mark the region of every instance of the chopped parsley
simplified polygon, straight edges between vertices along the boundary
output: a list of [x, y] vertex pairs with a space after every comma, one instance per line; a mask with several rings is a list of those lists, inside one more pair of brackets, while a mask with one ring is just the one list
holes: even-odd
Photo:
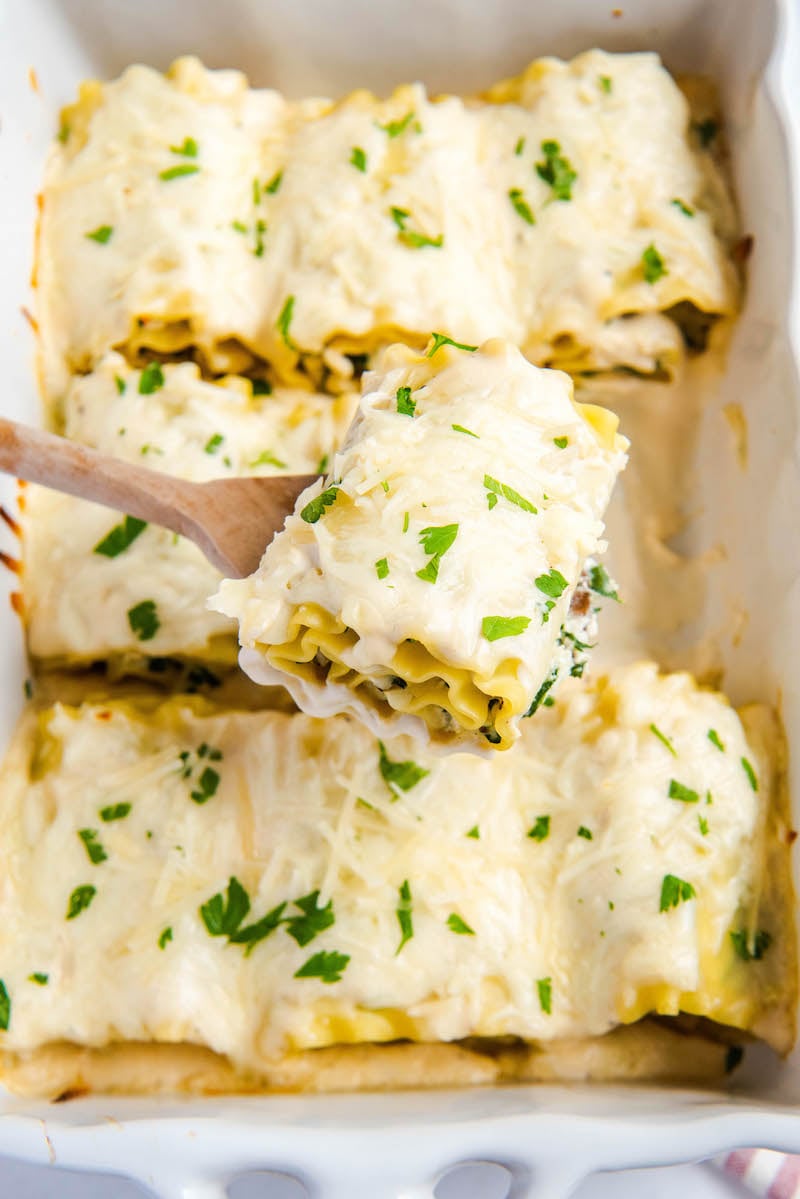
[[215, 455], [225, 440], [224, 435], [218, 432], [210, 436], [204, 447], [204, 452], [209, 455]]
[[170, 151], [174, 154], [185, 157], [197, 158], [198, 154], [198, 145], [195, 139], [187, 136], [181, 146], [170, 146]]
[[702, 815], [698, 815], [698, 820], [699, 830], [702, 836], [707, 836], [709, 831], [709, 827], [708, 820], [704, 817]]
[[590, 829], [589, 830], [586, 826], [580, 825], [577, 831], [577, 835], [582, 838], [588, 840], [593, 840], [593, 835]]
[[552, 190], [554, 200], [569, 201], [572, 197], [572, 186], [577, 178], [577, 174], [568, 159], [561, 154], [561, 147], [557, 141], [548, 140], [541, 143], [541, 151], [544, 156], [544, 160], [535, 164], [536, 173], [542, 181], [549, 185]]
[[339, 489], [338, 485], [331, 485], [318, 496], [307, 503], [300, 512], [301, 519], [307, 523], [314, 524], [324, 515], [325, 509], [331, 506], [335, 503]]
[[140, 641], [147, 641], [154, 638], [160, 627], [160, 623], [155, 602], [151, 599], [146, 599], [130, 608], [127, 613], [128, 620], [131, 630]]
[[523, 190], [516, 188], [511, 188], [508, 193], [509, 198], [514, 209], [521, 218], [527, 223], [532, 226], [536, 223], [533, 212], [525, 199]]
[[254, 468], [264, 465], [271, 465], [278, 469], [287, 469], [287, 464], [281, 460], [270, 450], [263, 450], [256, 458], [250, 462], [250, 468]]
[[257, 177], [252, 180], [252, 202], [254, 206], [258, 206], [261, 202], [261, 184]]
[[102, 225], [94, 230], [85, 234], [86, 238], [94, 241], [102, 245], [107, 244], [111, 237], [113, 232], [113, 227], [109, 225]]
[[115, 375], [115, 383], [117, 391], [120, 396], [125, 394], [127, 388], [127, 384], [125, 380], [118, 375]]
[[563, 450], [567, 447], [569, 440], [567, 436], [553, 437], [553, 441], [556, 447]]
[[473, 839], [480, 839], [480, 831], [478, 825], [474, 825], [471, 829], [466, 832], [466, 837]]
[[430, 349], [428, 349], [425, 356], [429, 358], [433, 357], [438, 350], [444, 345], [449, 345], [453, 347], [464, 351], [473, 352], [477, 351], [478, 346], [464, 343], [459, 343], [448, 336], [434, 331], [431, 335], [433, 343]]
[[400, 135], [408, 126], [414, 118], [414, 110], [407, 113], [404, 117], [396, 121], [391, 121], [384, 125], [376, 122], [377, 126], [385, 132], [390, 138], [394, 138]]
[[672, 874], [668, 874], [663, 877], [660, 899], [659, 912], [666, 912], [684, 902], [696, 897], [695, 889], [690, 883]]
[[49, 981], [49, 973], [35, 972], [28, 976], [28, 980], [40, 986], [48, 985]]
[[408, 531], [409, 525], [409, 513], [407, 510], [404, 514], [404, 518], [403, 523], [402, 532], [405, 533]]
[[514, 153], [517, 156], [521, 156], [524, 151], [526, 140], [525, 136], [520, 136], [515, 146]]
[[288, 933], [301, 948], [309, 943], [317, 936], [335, 923], [332, 899], [323, 907], [318, 906], [319, 890], [315, 890], [308, 895], [294, 901], [294, 906], [298, 908], [302, 914], [288, 917], [285, 921]]
[[189, 176], [199, 172], [201, 168], [197, 165], [181, 164], [164, 170], [159, 173], [159, 178], [163, 181], [170, 181], [180, 177]]
[[66, 919], [70, 920], [75, 918], [90, 906], [96, 894], [96, 888], [91, 885], [84, 885], [74, 888], [69, 897]]
[[567, 580], [557, 569], [553, 568], [547, 574], [543, 574], [535, 578], [535, 585], [537, 589], [547, 596], [553, 599], [558, 599], [562, 594], [568, 585]]
[[669, 273], [665, 265], [664, 260], [652, 242], [643, 252], [641, 260], [644, 278], [648, 284], [654, 284], [661, 278]]
[[601, 75], [598, 78], [598, 83], [602, 92], [605, 94], [611, 94], [613, 85], [611, 76]]
[[323, 474], [327, 471], [329, 463], [329, 456], [327, 453], [322, 455], [317, 466], [317, 474]]
[[276, 327], [280, 333], [285, 345], [294, 352], [299, 352], [299, 348], [292, 339], [289, 332], [293, 316], [295, 296], [290, 294], [285, 301], [276, 322]]
[[123, 802], [104, 807], [99, 810], [99, 815], [101, 820], [106, 823], [113, 822], [127, 817], [131, 810], [132, 806], [130, 802]]
[[674, 779], [671, 779], [669, 784], [668, 797], [686, 803], [695, 803], [699, 802], [699, 796], [697, 792]]
[[750, 935], [744, 930], [736, 930], [730, 932], [730, 937], [737, 955], [744, 961], [761, 960], [772, 943], [772, 936], [764, 930], [757, 931], [751, 940]]
[[488, 475], [484, 475], [483, 485], [487, 492], [487, 502], [490, 510], [496, 505], [500, 496], [526, 512], [536, 514], [538, 510], [533, 504], [514, 489]]
[[412, 761], [394, 761], [389, 758], [383, 741], [379, 741], [379, 769], [382, 777], [387, 784], [395, 800], [399, 798], [401, 792], [408, 792], [431, 772]]
[[601, 564], [594, 564], [589, 571], [589, 589], [596, 594], [619, 602], [619, 596], [605, 567]]
[[401, 932], [401, 940], [394, 956], [400, 953], [404, 946], [414, 936], [412, 910], [412, 897], [409, 882], [406, 878], [399, 888], [398, 906], [396, 910], [396, 914]]
[[754, 792], [758, 792], [758, 783], [754, 769], [749, 760], [745, 757], [741, 757], [740, 761], [751, 787]]
[[78, 829], [78, 835], [84, 846], [91, 863], [97, 865], [108, 859], [107, 853], [98, 839], [98, 834], [97, 830], [89, 828]]
[[483, 637], [492, 642], [503, 638], [520, 635], [528, 628], [531, 618], [523, 615], [509, 617], [495, 615], [482, 618], [481, 629]]
[[465, 922], [461, 916], [454, 912], [449, 915], [447, 921], [448, 928], [453, 932], [459, 935], [475, 935], [474, 930]]
[[451, 428], [455, 431], [464, 434], [468, 435], [474, 438], [479, 439], [479, 435], [470, 430], [465, 427], [458, 424], [452, 424]]
[[251, 389], [253, 397], [260, 396], [266, 396], [272, 394], [272, 385], [267, 379], [259, 378], [253, 378], [251, 381]]
[[537, 980], [537, 989], [541, 1010], [546, 1014], [551, 1014], [552, 994], [552, 985], [550, 976]]
[[671, 740], [652, 722], [649, 726], [650, 731], [656, 736], [674, 757], [678, 757], [678, 754]]
[[279, 190], [283, 176], [283, 170], [280, 170], [265, 184], [263, 189], [266, 194], [275, 194]]
[[220, 775], [213, 767], [207, 766], [203, 770], [199, 777], [197, 787], [190, 792], [190, 796], [193, 801], [198, 804], [204, 804], [216, 794], [220, 781]]
[[173, 940], [173, 931], [172, 927], [166, 927], [161, 933], [158, 938], [158, 948], [163, 951], [165, 949], [167, 944]]
[[114, 559], [125, 551], [147, 527], [147, 522], [131, 516], [125, 516], [124, 521], [113, 527], [107, 535], [94, 547], [93, 552]]
[[225, 896], [218, 892], [199, 908], [199, 913], [210, 936], [223, 936], [232, 937], [237, 931], [250, 910], [250, 900], [246, 890], [235, 876], [230, 876]]
[[377, 577], [380, 581], [381, 580], [387, 577], [389, 573], [389, 567], [387, 558], [384, 557], [376, 561], [375, 566]]
[[367, 156], [364, 150], [357, 146], [352, 148], [350, 160], [350, 164], [363, 173], [366, 173], [367, 167]]
[[427, 246], [439, 248], [443, 245], [443, 234], [434, 237], [415, 231], [406, 229], [406, 223], [411, 215], [407, 210], [392, 206], [389, 211], [398, 229], [397, 239], [403, 244], [411, 248], [422, 248]]
[[551, 818], [549, 814], [537, 816], [534, 824], [527, 834], [527, 837], [540, 842], [546, 839], [549, 835]]
[[350, 960], [350, 956], [334, 951], [322, 951], [312, 956], [294, 975], [295, 978], [319, 978], [323, 983], [330, 984], [340, 981], [343, 972]]
[[269, 911], [265, 916], [243, 928], [239, 928], [229, 935], [229, 943], [234, 944], [245, 944], [245, 957], [249, 957], [256, 945], [269, 936], [282, 922], [283, 912], [286, 906], [285, 901]]
[[258, 219], [255, 224], [255, 241], [252, 252], [257, 257], [263, 256], [264, 250], [264, 235], [267, 230], [267, 223], [262, 219]]
[[140, 377], [138, 390], [141, 395], [149, 395], [153, 394], [162, 388], [165, 382], [163, 371], [160, 363], [156, 362], [150, 362], [142, 371]]
[[383, 491], [388, 494], [390, 487], [389, 483], [385, 480], [381, 480], [381, 486]]
[[686, 217], [693, 218], [695, 214], [694, 209], [692, 208], [679, 198], [674, 198], [669, 202], [686, 216]]
[[712, 728], [708, 730], [707, 735], [708, 740], [721, 752], [725, 752], [725, 747], [716, 730]]
[[416, 402], [412, 397], [410, 386], [402, 386], [396, 391], [397, 413], [409, 416], [413, 418], [416, 406]]
[[417, 577], [432, 584], [437, 581], [440, 562], [444, 554], [449, 550], [456, 539], [459, 528], [457, 524], [436, 527], [432, 525], [420, 531], [419, 538], [425, 554], [432, 555], [425, 567], [416, 572]]
[[0, 979], [0, 1030], [6, 1031], [9, 1027], [11, 1010], [11, 1000], [4, 982]]
[[558, 679], [558, 669], [554, 668], [547, 676], [541, 685], [533, 699], [528, 709], [525, 713], [525, 717], [530, 717], [537, 711], [540, 706], [552, 706], [555, 701], [547, 694]]
[[57, 133], [57, 139], [63, 146], [68, 140], [71, 132], [69, 124], [63, 123], [60, 127]]
[[702, 146], [706, 149], [716, 139], [718, 132], [718, 124], [713, 118], [708, 118], [700, 122], [694, 123], [694, 128], [698, 135]]

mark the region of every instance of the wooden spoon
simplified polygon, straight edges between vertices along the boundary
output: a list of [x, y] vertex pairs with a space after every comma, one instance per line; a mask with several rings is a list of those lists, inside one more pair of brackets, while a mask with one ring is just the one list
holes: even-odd
[[56, 435], [0, 418], [0, 471], [91, 501], [167, 528], [194, 541], [213, 565], [229, 577], [244, 577], [255, 570], [267, 545], [282, 527], [299, 494], [319, 476], [314, 474], [256, 478], [237, 478], [196, 483], [122, 461]]

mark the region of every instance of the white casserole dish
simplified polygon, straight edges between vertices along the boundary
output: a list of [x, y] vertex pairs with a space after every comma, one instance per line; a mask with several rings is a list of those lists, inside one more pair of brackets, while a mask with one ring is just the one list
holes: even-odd
[[[780, 704], [791, 744], [800, 744], [800, 518], [800, 309], [793, 283], [800, 198], [800, 124], [789, 115], [800, 99], [800, 5], [792, 0], [628, 0], [620, 15], [607, 2], [567, 0], [548, 6], [505, 0], [488, 5], [456, 0], [412, 7], [400, 1], [330, 0], [275, 0], [267, 6], [252, 0], [141, 0], [134, 6], [104, 0], [0, 0], [0, 177], [3, 197], [0, 356], [4, 369], [2, 415], [37, 420], [32, 339], [20, 307], [30, 306], [29, 281], [36, 193], [59, 109], [86, 76], [112, 77], [133, 60], [163, 68], [180, 53], [196, 53], [210, 66], [239, 66], [256, 85], [274, 85], [291, 95], [340, 93], [360, 84], [385, 93], [394, 83], [422, 77], [433, 90], [474, 91], [545, 53], [568, 56], [588, 47], [659, 50], [671, 70], [711, 74], [720, 84], [744, 232], [755, 236], [747, 299], [719, 393], [705, 414], [697, 448], [693, 513], [679, 547], [691, 553], [722, 542], [726, 552], [710, 573], [703, 626], [692, 637], [717, 629], [731, 614], [744, 612], [738, 643], [727, 637], [725, 688], [735, 703], [758, 699]], [[425, 1199], [442, 1171], [461, 1161], [490, 1160], [507, 1164], [517, 1182], [513, 1195], [566, 1196], [581, 1177], [594, 1170], [696, 1159], [745, 1143], [800, 1151], [800, 1051], [783, 1064], [766, 1051], [750, 1050], [731, 1094], [620, 1087], [545, 1087], [386, 1095], [272, 1097], [205, 1101], [83, 1100], [56, 1107], [0, 1096], [0, 1153], [70, 1167], [128, 1174], [164, 1196], [221, 1197], [229, 1178], [247, 1169], [266, 1168], [297, 1175], [317, 1196]], [[22, 706], [25, 668], [18, 622], [8, 603], [9, 579], [2, 578], [0, 601], [0, 750]], [[749, 430], [749, 464], [744, 472], [730, 451], [720, 410], [724, 404], [741, 404]], [[0, 502], [13, 508], [14, 487], [0, 478]], [[10, 535], [0, 533], [0, 547], [13, 552]]]

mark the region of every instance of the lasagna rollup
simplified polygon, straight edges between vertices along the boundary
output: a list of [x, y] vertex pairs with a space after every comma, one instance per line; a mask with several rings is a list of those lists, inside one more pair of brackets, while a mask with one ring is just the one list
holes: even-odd
[[[299, 714], [220, 712], [200, 699], [52, 707], [26, 716], [1, 774], [3, 886], [0, 892], [0, 1041], [9, 1082], [25, 1060], [46, 1089], [62, 1078], [70, 1045], [87, 1071], [88, 1054], [112, 1047], [104, 1085], [119, 1091], [129, 1085], [163, 1090], [157, 1058], [149, 1057], [146, 1082], [136, 1067], [136, 1045], [192, 1045], [221, 1056], [236, 1073], [217, 1071], [217, 1086], [271, 1078], [282, 1086], [315, 1087], [315, 1066], [301, 1058], [305, 1050], [396, 1042], [443, 1043], [472, 1038], [519, 1038], [536, 1051], [518, 1077], [603, 1075], [602, 1036], [647, 1014], [700, 1016], [788, 1051], [793, 1038], [796, 971], [788, 843], [775, 768], [782, 758], [777, 722], [765, 708], [736, 713], [721, 696], [700, 690], [688, 675], [659, 676], [655, 666], [638, 663], [591, 684], [575, 679], [526, 731], [516, 753], [487, 761], [419, 756], [403, 738], [383, 744], [346, 716], [320, 721]], [[332, 1085], [381, 1085], [365, 1058], [353, 1079], [342, 1059]], [[166, 1057], [166, 1079], [181, 1075], [175, 1057]], [[640, 1063], [652, 1061], [643, 1024]], [[417, 1083], [436, 1082], [417, 1069]]]
[[[29, 649], [34, 659], [53, 665], [74, 666], [109, 658], [119, 665], [141, 663], [142, 657], [180, 656], [233, 665], [237, 651], [234, 622], [206, 609], [207, 598], [218, 586], [221, 576], [192, 542], [169, 531], [41, 487], [28, 486], [23, 494], [23, 599]], [[348, 394], [333, 398], [281, 387], [266, 395], [267, 383], [232, 377], [216, 384], [204, 382], [193, 364], [152, 365], [140, 371], [130, 369], [121, 355], [109, 354], [92, 374], [74, 379], [62, 403], [66, 436], [120, 458], [200, 482], [232, 476], [314, 472], [325, 467], [329, 457], [342, 441], [355, 401]]]
[[577, 372], [624, 366], [645, 373], [673, 371], [683, 349], [674, 315], [687, 308], [718, 317], [736, 310], [739, 284], [729, 255], [737, 225], [720, 171], [691, 128], [688, 102], [655, 55], [590, 52], [569, 63], [545, 58], [480, 101], [429, 97], [421, 85], [402, 86], [385, 101], [359, 90], [335, 106], [325, 100], [289, 104], [273, 91], [248, 91], [242, 75], [205, 71], [196, 60], [179, 60], [167, 77], [133, 66], [114, 84], [89, 84], [65, 120], [65, 141], [54, 150], [44, 190], [40, 245], [41, 320], [49, 390], [63, 368], [88, 370], [109, 347], [167, 352], [192, 348], [215, 370], [241, 370], [255, 356], [274, 362], [285, 377], [327, 350], [364, 354], [397, 339], [422, 346], [433, 329], [470, 344], [500, 335], [523, 347], [532, 361]]
[[519, 735], [519, 722], [561, 674], [571, 671], [574, 652], [588, 649], [587, 624], [570, 625], [570, 605], [587, 558], [604, 547], [602, 517], [616, 477], [624, 465], [627, 441], [616, 433], [617, 418], [605, 409], [574, 404], [569, 376], [531, 366], [514, 347], [497, 340], [479, 349], [434, 343], [424, 357], [400, 345], [386, 351], [379, 370], [365, 376], [358, 414], [328, 477], [305, 490], [253, 577], [225, 581], [212, 603], [216, 610], [240, 620], [241, 666], [259, 683], [283, 683], [301, 709], [318, 716], [350, 711], [374, 729], [423, 735], [444, 748], [508, 748]]

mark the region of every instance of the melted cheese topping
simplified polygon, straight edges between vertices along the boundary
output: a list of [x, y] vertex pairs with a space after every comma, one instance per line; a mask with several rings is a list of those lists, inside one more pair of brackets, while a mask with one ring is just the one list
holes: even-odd
[[575, 406], [569, 376], [531, 366], [515, 348], [497, 339], [473, 353], [444, 345], [423, 358], [401, 345], [386, 351], [378, 370], [365, 376], [358, 413], [328, 478], [308, 487], [251, 578], [226, 581], [212, 602], [218, 611], [239, 618], [243, 668], [258, 682], [283, 683], [303, 710], [318, 716], [349, 710], [375, 730], [415, 733], [452, 748], [510, 746], [519, 735], [519, 721], [555, 669], [561, 629], [586, 558], [604, 548], [602, 516], [628, 447], [611, 412]]
[[[63, 367], [87, 369], [110, 347], [196, 348], [215, 370], [241, 370], [255, 353], [291, 375], [301, 354], [318, 354], [328, 347], [361, 352], [400, 337], [423, 344], [433, 329], [474, 344], [499, 335], [521, 345], [533, 361], [583, 370], [624, 364], [645, 371], [670, 370], [682, 353], [677, 329], [662, 313], [684, 300], [709, 313], [733, 312], [739, 287], [727, 252], [736, 227], [731, 204], [716, 166], [691, 133], [688, 103], [655, 55], [590, 52], [567, 64], [550, 58], [534, 64], [518, 80], [498, 86], [483, 103], [428, 97], [422, 85], [402, 86], [385, 102], [359, 91], [335, 106], [323, 100], [289, 104], [273, 91], [248, 91], [242, 75], [206, 71], [193, 59], [180, 60], [166, 78], [144, 67], [132, 67], [113, 83], [86, 85], [77, 106], [65, 114], [65, 144], [56, 146], [47, 172], [40, 244], [41, 312], [47, 387], [54, 394], [63, 383]], [[106, 226], [112, 231], [103, 243], [90, 236]]]
[[[35, 658], [87, 661], [126, 654], [190, 655], [232, 663], [236, 656], [234, 623], [206, 609], [207, 597], [217, 589], [221, 577], [193, 542], [150, 524], [114, 557], [96, 549], [125, 517], [108, 509], [31, 485], [26, 491], [23, 518], [24, 602], [29, 648]], [[197, 367], [188, 363], [162, 366], [163, 385], [146, 395], [147, 375], [129, 368], [121, 356], [110, 353], [92, 374], [74, 380], [62, 404], [66, 436], [119, 458], [199, 482], [234, 476], [314, 472], [342, 441], [355, 401], [349, 394], [333, 398], [281, 387], [270, 395], [254, 395], [250, 380], [231, 377], [215, 385], [201, 381]], [[146, 600], [154, 602], [158, 625], [153, 635], [141, 641], [130, 624], [129, 611]]]
[[[1, 778], [0, 817], [4, 831], [0, 888], [0, 977], [11, 1004], [0, 1048], [23, 1050], [62, 1040], [95, 1047], [114, 1041], [192, 1041], [254, 1068], [288, 1050], [350, 1041], [435, 1040], [512, 1034], [535, 1040], [599, 1034], [648, 1010], [670, 1015], [684, 1009], [747, 1029], [760, 1019], [762, 962], [737, 956], [730, 933], [758, 927], [783, 936], [782, 917], [758, 912], [762, 839], [771, 793], [766, 767], [749, 748], [739, 718], [721, 696], [699, 690], [688, 675], [659, 676], [654, 666], [639, 663], [594, 684], [570, 681], [557, 704], [528, 724], [517, 752], [492, 759], [411, 757], [413, 747], [401, 738], [384, 746], [346, 716], [323, 721], [274, 713], [218, 713], [203, 703], [174, 699], [158, 708], [112, 703], [29, 713]], [[667, 875], [687, 889], [673, 907], [663, 902]], [[298, 970], [327, 954], [329, 981]], [[689, 803], [670, 796], [674, 779], [699, 799]], [[243, 932], [273, 914], [269, 936]], [[398, 908], [408, 920], [402, 947]]]

